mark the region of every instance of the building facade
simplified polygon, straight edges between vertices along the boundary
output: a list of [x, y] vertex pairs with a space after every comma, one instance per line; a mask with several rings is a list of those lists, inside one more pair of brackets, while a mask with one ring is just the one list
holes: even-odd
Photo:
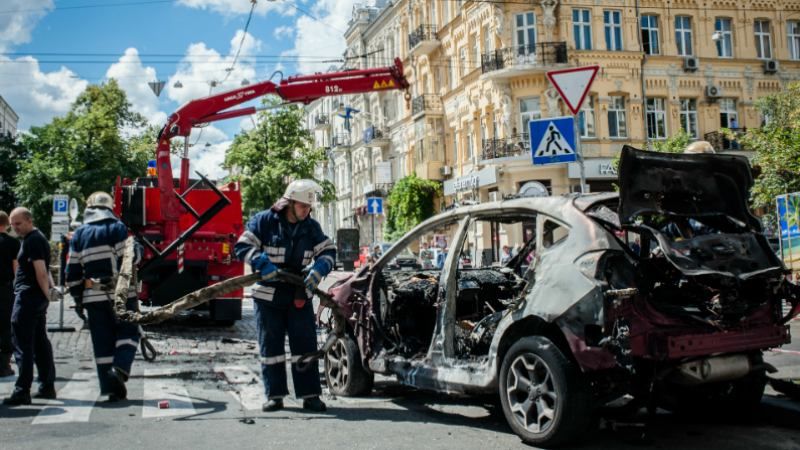
[[[760, 126], [763, 119], [754, 107], [756, 99], [786, 88], [789, 82], [800, 79], [800, 0], [769, 1], [623, 0], [540, 0], [509, 2], [400, 0], [355, 7], [347, 34], [346, 68], [361, 68], [388, 65], [395, 56], [402, 59], [411, 85], [411, 101], [407, 105], [400, 92], [372, 93], [333, 100], [357, 110], [349, 130], [351, 171], [339, 188], [343, 198], [348, 191], [354, 226], [361, 228], [363, 243], [380, 241], [380, 232], [364, 231], [372, 218], [362, 216], [369, 195], [385, 195], [393, 182], [412, 172], [421, 177], [443, 182], [443, 206], [470, 201], [484, 202], [526, 192], [536, 195], [557, 195], [580, 189], [580, 169], [575, 163], [535, 167], [531, 162], [528, 120], [568, 115], [568, 110], [544, 74], [553, 69], [597, 65], [601, 68], [577, 118], [589, 191], [610, 190], [616, 175], [612, 161], [626, 143], [643, 149], [684, 129], [695, 138], [709, 140], [719, 152], [741, 152], [735, 141], [728, 141], [718, 132], [722, 128], [737, 130]], [[391, 181], [383, 187], [377, 184], [377, 172], [391, 166]]]
[[19, 117], [13, 109], [1, 95], [0, 98], [0, 135], [5, 136], [16, 136]]

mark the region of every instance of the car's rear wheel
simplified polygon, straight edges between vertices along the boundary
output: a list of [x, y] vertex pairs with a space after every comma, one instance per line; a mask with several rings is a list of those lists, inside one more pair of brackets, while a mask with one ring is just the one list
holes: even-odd
[[550, 446], [557, 445], [579, 438], [593, 423], [594, 413], [590, 396], [578, 369], [548, 338], [537, 336], [523, 338], [514, 344], [504, 356], [498, 385], [503, 412], [507, 421], [513, 430], [524, 442], [535, 445]]
[[374, 381], [374, 374], [364, 369], [357, 344], [348, 334], [337, 339], [331, 349], [325, 354], [324, 365], [325, 375], [327, 384], [332, 394], [344, 396], [362, 396], [367, 395], [371, 392]]

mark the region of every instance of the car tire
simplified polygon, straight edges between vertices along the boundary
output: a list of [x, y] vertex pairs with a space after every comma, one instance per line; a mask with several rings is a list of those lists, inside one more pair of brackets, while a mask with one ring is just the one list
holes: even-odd
[[349, 397], [369, 395], [372, 390], [374, 381], [374, 374], [366, 370], [362, 365], [360, 352], [357, 344], [351, 336], [346, 335], [337, 339], [329, 351], [325, 353], [324, 367], [326, 382], [331, 394]]
[[[587, 387], [579, 370], [573, 362], [567, 358], [553, 342], [542, 336], [530, 336], [520, 340], [512, 346], [504, 356], [499, 377], [498, 387], [503, 413], [512, 430], [526, 443], [538, 446], [557, 446], [584, 436], [594, 422], [595, 409]], [[538, 414], [535, 420], [527, 418], [532, 411]]]

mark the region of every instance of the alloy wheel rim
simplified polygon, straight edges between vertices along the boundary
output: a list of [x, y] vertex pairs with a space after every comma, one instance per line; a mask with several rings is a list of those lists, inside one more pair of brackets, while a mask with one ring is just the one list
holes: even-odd
[[349, 369], [347, 361], [347, 351], [343, 341], [340, 338], [327, 353], [326, 356], [328, 363], [328, 378], [332, 388], [341, 389], [346, 386], [349, 376]]
[[511, 413], [515, 421], [526, 430], [532, 433], [542, 433], [547, 431], [553, 423], [556, 414], [558, 395], [550, 369], [540, 357], [532, 353], [523, 353], [515, 358], [509, 367], [506, 379], [506, 396]]

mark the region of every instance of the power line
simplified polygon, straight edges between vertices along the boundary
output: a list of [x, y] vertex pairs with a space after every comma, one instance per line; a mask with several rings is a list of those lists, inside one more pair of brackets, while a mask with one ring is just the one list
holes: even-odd
[[81, 9], [104, 8], [127, 6], [135, 6], [144, 5], [163, 4], [174, 3], [174, 0], [141, 0], [139, 1], [131, 1], [116, 3], [102, 3], [67, 6], [56, 6], [52, 8], [39, 8], [21, 9], [0, 11], [0, 15], [16, 14], [21, 13], [43, 12], [47, 12], [59, 10], [74, 10]]

